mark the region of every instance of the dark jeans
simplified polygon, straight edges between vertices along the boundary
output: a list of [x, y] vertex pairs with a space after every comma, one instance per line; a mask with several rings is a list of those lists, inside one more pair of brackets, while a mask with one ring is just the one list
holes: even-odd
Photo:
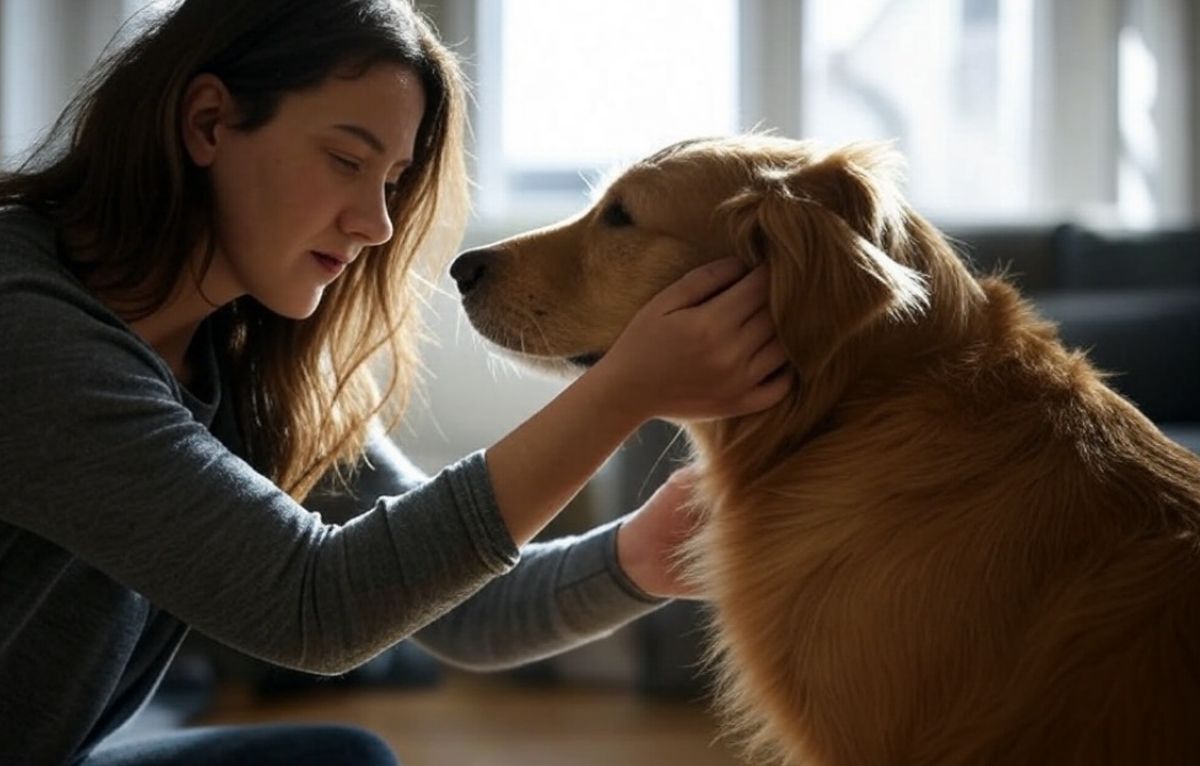
[[388, 746], [374, 734], [354, 727], [335, 725], [256, 725], [195, 728], [99, 747], [81, 760], [75, 766], [262, 766], [397, 766], [398, 762]]

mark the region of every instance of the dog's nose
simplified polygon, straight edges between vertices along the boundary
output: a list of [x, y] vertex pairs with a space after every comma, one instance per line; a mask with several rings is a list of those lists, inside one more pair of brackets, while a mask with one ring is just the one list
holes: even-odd
[[487, 271], [487, 263], [490, 257], [494, 255], [494, 251], [486, 249], [478, 249], [465, 252], [456, 257], [450, 268], [450, 274], [456, 283], [460, 293], [464, 296], [480, 283]]

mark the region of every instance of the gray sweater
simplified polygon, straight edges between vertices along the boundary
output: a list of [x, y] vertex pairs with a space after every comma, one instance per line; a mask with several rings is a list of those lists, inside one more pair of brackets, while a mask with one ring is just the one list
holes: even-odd
[[163, 359], [79, 282], [57, 257], [55, 230], [48, 220], [26, 209], [0, 209], [0, 464], [0, 763], [63, 763], [90, 749], [141, 708], [154, 689], [190, 626], [238, 650], [280, 665], [325, 674], [343, 673], [410, 635], [447, 661], [482, 669], [509, 666], [555, 653], [608, 633], [661, 604], [635, 587], [616, 565], [614, 523], [577, 538], [516, 548], [499, 515], [482, 453], [473, 454], [429, 479], [419, 474], [384, 435], [374, 433], [351, 493], [333, 493], [324, 483], [302, 508], [245, 461], [208, 324], [202, 325], [200, 364], [191, 390], [181, 388]]

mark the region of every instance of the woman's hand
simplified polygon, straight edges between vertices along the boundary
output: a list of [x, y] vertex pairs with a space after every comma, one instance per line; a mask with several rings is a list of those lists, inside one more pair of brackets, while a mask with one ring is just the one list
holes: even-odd
[[682, 420], [703, 420], [748, 414], [771, 406], [785, 397], [793, 382], [791, 374], [776, 374], [787, 361], [787, 354], [777, 338], [768, 305], [768, 271], [764, 265], [749, 272], [733, 257], [702, 265], [659, 293], [635, 315], [616, 342], [591, 372], [608, 377], [608, 383], [620, 392], [620, 404], [642, 421], [654, 417]]
[[622, 569], [634, 584], [651, 596], [678, 598], [697, 598], [701, 595], [684, 579], [678, 565], [678, 553], [681, 545], [693, 534], [699, 517], [692, 498], [692, 489], [696, 476], [694, 469], [687, 467], [674, 472], [643, 506], [625, 518], [617, 531], [617, 558]]
[[577, 379], [552, 401], [487, 450], [486, 457], [496, 501], [513, 541], [519, 546], [529, 541], [570, 499], [618, 445], [647, 420], [656, 417], [695, 421], [747, 414], [767, 408], [785, 397], [793, 382], [790, 374], [772, 375], [786, 363], [786, 355], [777, 338], [767, 307], [767, 277], [765, 268], [746, 273], [735, 259], [722, 259], [695, 270], [661, 292], [636, 314], [614, 345], [589, 372]]

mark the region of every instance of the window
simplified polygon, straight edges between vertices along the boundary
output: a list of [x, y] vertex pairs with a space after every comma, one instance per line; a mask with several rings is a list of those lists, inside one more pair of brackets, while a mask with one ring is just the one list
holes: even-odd
[[451, 40], [462, 40], [477, 87], [475, 126], [479, 212], [485, 222], [519, 225], [564, 214], [584, 204], [588, 184], [609, 169], [678, 138], [766, 127], [782, 135], [838, 142], [860, 139], [891, 139], [908, 160], [907, 196], [935, 220], [1007, 222], [1095, 217], [1108, 224], [1163, 224], [1195, 215], [1188, 89], [1195, 66], [1186, 0], [614, 0], [601, 3], [593, 0], [443, 0], [432, 4]]
[[[585, 204], [589, 186], [612, 168], [680, 138], [766, 127], [782, 135], [838, 142], [866, 138], [894, 140], [908, 162], [908, 197], [934, 219], [1031, 221], [1093, 216], [1108, 224], [1167, 225], [1195, 219], [1200, 188], [1196, 142], [1197, 10], [1190, 0], [554, 0], [416, 0], [437, 22], [444, 38], [458, 45], [477, 87], [473, 125], [477, 210], [485, 224], [509, 228], [554, 219]], [[177, 0], [3, 0], [0, 4], [0, 161], [15, 162], [55, 118], [83, 73], [126, 17], [143, 8], [166, 9]]]
[[125, 21], [145, 9], [151, 14], [168, 8], [178, 0], [0, 0], [0, 164], [6, 168], [19, 162], [54, 122], [73, 94], [79, 81], [93, 64]]
[[736, 69], [736, 0], [607, 0], [601, 4], [590, 0], [505, 0], [478, 5], [480, 207], [486, 216], [504, 215], [517, 206], [572, 204], [613, 164], [645, 154], [674, 141], [702, 134], [724, 134], [737, 130]]
[[834, 142], [864, 139], [892, 139], [909, 162], [908, 194], [921, 209], [934, 216], [983, 218], [1029, 214], [1032, 200], [1030, 194], [1033, 26], [1030, 0], [840, 0], [809, 3], [804, 26], [803, 120], [804, 134]]

